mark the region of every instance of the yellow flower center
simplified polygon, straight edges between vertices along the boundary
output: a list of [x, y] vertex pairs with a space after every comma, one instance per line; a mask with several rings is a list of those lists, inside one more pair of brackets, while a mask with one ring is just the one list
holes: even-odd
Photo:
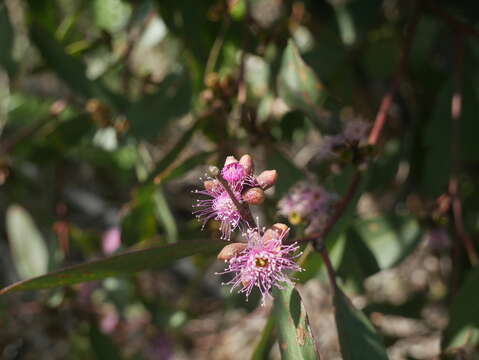
[[255, 266], [256, 265], [258, 267], [266, 267], [268, 264], [268, 259], [260, 258], [256, 258]]
[[297, 212], [293, 211], [289, 216], [288, 218], [289, 222], [293, 225], [296, 225], [302, 222], [302, 218], [301, 217]]

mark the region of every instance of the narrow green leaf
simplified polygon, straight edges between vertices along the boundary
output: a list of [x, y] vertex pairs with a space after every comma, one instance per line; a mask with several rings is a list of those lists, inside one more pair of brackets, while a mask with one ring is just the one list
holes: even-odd
[[48, 31], [34, 22], [30, 26], [30, 38], [36, 46], [47, 64], [72, 90], [87, 99], [95, 98], [101, 100], [106, 104], [120, 110], [124, 110], [125, 106], [125, 100], [113, 93], [98, 81], [91, 80], [87, 78], [85, 65], [79, 60], [74, 57], [67, 54], [63, 48]]
[[16, 71], [17, 65], [12, 56], [13, 49], [14, 43], [14, 30], [11, 23], [6, 5], [2, 2], [0, 5], [0, 66], [4, 68], [10, 76], [14, 75]]
[[322, 84], [314, 72], [302, 59], [296, 46], [292, 40], [289, 40], [288, 44], [284, 52], [281, 66], [278, 77], [278, 89], [280, 97], [293, 109], [300, 109], [319, 121], [325, 120], [318, 116], [318, 109], [323, 103], [326, 97], [326, 93]]
[[353, 228], [349, 228], [345, 235], [347, 240], [343, 255], [337, 273], [346, 282], [347, 286], [352, 286], [357, 292], [364, 292], [364, 280], [368, 277], [380, 271], [380, 269], [376, 258], [363, 239], [355, 232]]
[[396, 265], [414, 250], [418, 244], [421, 238], [421, 233], [419, 225], [414, 218], [407, 216], [397, 216], [391, 215], [389, 216], [383, 216], [371, 219], [361, 220], [355, 224], [355, 228], [359, 234], [374, 254], [381, 269], [385, 269]]
[[477, 345], [479, 342], [479, 308], [477, 305], [479, 302], [479, 294], [478, 290], [479, 278], [479, 268], [475, 268], [470, 272], [460, 290], [454, 299], [449, 312], [450, 316], [449, 324], [444, 332], [441, 344], [441, 349], [450, 349], [460, 347], [467, 345]]
[[274, 311], [278, 328], [279, 345], [283, 360], [319, 359], [319, 355], [309, 322], [308, 317], [300, 296], [296, 289], [292, 286], [287, 285], [283, 290], [275, 288], [273, 293], [274, 297]]
[[132, 133], [142, 138], [151, 138], [157, 136], [160, 130], [170, 122], [186, 114], [190, 109], [192, 94], [192, 88], [190, 80], [186, 73], [180, 74], [169, 74], [163, 81], [155, 93], [143, 97], [129, 108], [127, 112], [127, 117], [130, 121]]
[[257, 344], [254, 349], [253, 353], [250, 360], [265, 360], [269, 358], [269, 354], [272, 347], [274, 343], [275, 336], [275, 317], [273, 312], [271, 312], [261, 334], [260, 338]]
[[107, 258], [77, 265], [41, 276], [13, 284], [0, 290], [0, 295], [15, 291], [34, 290], [58, 287], [68, 285], [122, 275], [130, 274], [148, 269], [165, 267], [170, 265], [179, 259], [201, 253], [211, 253], [217, 251], [224, 246], [224, 242], [209, 240], [204, 240], [200, 241], [185, 241], [170, 245], [155, 247], [139, 250], [127, 252]]
[[42, 236], [29, 213], [22, 207], [18, 205], [10, 205], [7, 210], [6, 215], [6, 220], [7, 232], [10, 244], [13, 259], [18, 273], [22, 279], [41, 275], [46, 273], [48, 265], [48, 253], [46, 245]]
[[156, 207], [156, 212], [159, 219], [163, 225], [166, 231], [167, 235], [167, 239], [168, 243], [176, 243], [178, 239], [178, 230], [176, 222], [166, 198], [163, 190], [159, 186], [154, 193], [154, 200]]
[[344, 360], [387, 360], [388, 358], [386, 351], [376, 331], [365, 315], [354, 307], [350, 301], [338, 287], [333, 298], [335, 309], [335, 314], [341, 351]]

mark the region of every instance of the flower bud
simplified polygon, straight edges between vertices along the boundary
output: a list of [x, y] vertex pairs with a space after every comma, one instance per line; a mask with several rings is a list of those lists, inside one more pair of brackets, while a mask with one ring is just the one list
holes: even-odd
[[240, 158], [239, 162], [243, 167], [246, 173], [248, 174], [252, 174], [254, 169], [254, 163], [252, 158], [249, 154], [245, 154]]
[[257, 180], [263, 190], [265, 190], [271, 187], [275, 184], [278, 175], [276, 170], [267, 170], [265, 171], [264, 171], [258, 176], [256, 180]]
[[215, 180], [208, 180], [203, 182], [204, 186], [207, 191], [212, 192], [216, 191], [221, 185], [220, 185], [219, 181]]
[[281, 238], [283, 239], [287, 237], [287, 232], [289, 232], [289, 228], [287, 225], [280, 223], [276, 223], [266, 230], [263, 236], [263, 240], [265, 243], [272, 240], [276, 238]]
[[243, 200], [248, 203], [252, 205], [259, 205], [264, 202], [265, 197], [264, 192], [261, 188], [256, 187], [254, 188], [248, 189], [242, 196]]
[[217, 256], [218, 259], [223, 261], [227, 261], [229, 260], [243, 251], [247, 246], [247, 244], [243, 243], [231, 243], [224, 247]]
[[208, 171], [210, 175], [211, 176], [216, 177], [214, 176], [218, 176], [219, 172], [220, 172], [218, 167], [214, 166], [209, 166]]
[[237, 163], [239, 161], [233, 156], [228, 156], [225, 161], [224, 166], [225, 166], [229, 165], [233, 163]]

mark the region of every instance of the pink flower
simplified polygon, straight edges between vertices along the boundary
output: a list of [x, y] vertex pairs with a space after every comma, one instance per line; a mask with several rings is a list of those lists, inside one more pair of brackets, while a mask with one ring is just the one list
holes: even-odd
[[244, 180], [247, 175], [245, 170], [242, 165], [237, 162], [233, 162], [223, 167], [221, 173], [223, 177], [227, 182], [231, 184], [235, 184], [240, 182]]
[[319, 218], [323, 218], [330, 215], [334, 203], [337, 199], [337, 195], [327, 191], [322, 187], [317, 185], [304, 182], [300, 182], [291, 189], [289, 193], [284, 196], [278, 203], [279, 213], [280, 214], [288, 218], [291, 224], [295, 225], [305, 221], [312, 222]]
[[[203, 228], [211, 218], [220, 222], [221, 239], [230, 240], [232, 231], [233, 231], [239, 226], [242, 219], [241, 213], [238, 210], [227, 192], [220, 183], [216, 182], [213, 186], [209, 187], [204, 190], [196, 190], [195, 193], [208, 196], [208, 199], [198, 199], [195, 206], [197, 209], [194, 213], [197, 217], [203, 221]], [[237, 200], [241, 201], [240, 183], [236, 188], [232, 188], [234, 194]]]
[[296, 253], [299, 247], [296, 243], [291, 245], [283, 245], [282, 240], [288, 236], [289, 229], [281, 231], [274, 231], [272, 237], [270, 232], [268, 237], [259, 235], [258, 229], [251, 229], [247, 231], [246, 235], [248, 239], [248, 243], [245, 249], [228, 260], [228, 268], [219, 274], [234, 273], [234, 278], [225, 285], [232, 285], [232, 290], [241, 286], [240, 293], [245, 293], [248, 298], [252, 290], [255, 286], [259, 288], [262, 296], [262, 306], [267, 298], [271, 297], [270, 292], [273, 286], [283, 289], [282, 284], [287, 283], [291, 284], [292, 282], [284, 272], [291, 271], [301, 271], [302, 269], [295, 263], [294, 259], [302, 254]]
[[[221, 239], [230, 240], [232, 232], [241, 224], [243, 219], [240, 213], [226, 190], [218, 180], [209, 177], [204, 183], [205, 190], [196, 190], [195, 193], [209, 197], [205, 199], [198, 199], [195, 206], [197, 209], [194, 213], [197, 217], [203, 221], [203, 228], [210, 219], [220, 221]], [[221, 174], [228, 184], [238, 202], [242, 202], [242, 191], [247, 187], [251, 187], [256, 185], [256, 181], [245, 169], [238, 161], [231, 157], [233, 160], [228, 159], [230, 162], [225, 165], [221, 171]]]

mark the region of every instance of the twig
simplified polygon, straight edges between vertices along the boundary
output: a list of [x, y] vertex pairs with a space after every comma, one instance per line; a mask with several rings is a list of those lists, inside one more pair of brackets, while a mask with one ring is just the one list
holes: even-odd
[[337, 205], [333, 214], [329, 219], [327, 223], [321, 232], [315, 233], [310, 235], [306, 237], [295, 240], [295, 242], [300, 243], [304, 242], [315, 241], [319, 239], [324, 239], [329, 233], [341, 217], [347, 208], [349, 204], [353, 198], [356, 192], [361, 179], [361, 174], [358, 170], [355, 175], [348, 189], [346, 194]]
[[250, 209], [247, 203], [238, 201], [227, 181], [222, 177], [221, 173], [217, 175], [216, 179], [220, 182], [227, 192], [233, 203], [239, 212], [241, 216], [241, 218], [245, 220], [249, 228], [256, 228], [257, 226], [255, 222]]
[[394, 97], [399, 88], [400, 82], [406, 70], [410, 51], [412, 43], [421, 14], [419, 6], [416, 6], [412, 19], [406, 31], [406, 35], [400, 61], [399, 67], [389, 90], [384, 96], [383, 98], [372, 129], [370, 133], [368, 141], [370, 145], [376, 145], [388, 116], [389, 111], [393, 103]]
[[335, 293], [338, 287], [336, 280], [336, 278], [335, 271], [330, 259], [328, 251], [325, 245], [323, 243], [319, 251], [327, 270], [329, 280], [333, 293]]
[[453, 77], [454, 85], [454, 92], [452, 97], [451, 106], [452, 138], [451, 144], [452, 162], [452, 173], [450, 178], [448, 190], [451, 197], [452, 212], [454, 221], [454, 225], [457, 236], [462, 240], [471, 264], [477, 265], [479, 260], [477, 252], [471, 239], [465, 230], [462, 213], [462, 204], [459, 192], [459, 182], [458, 178], [460, 171], [460, 130], [461, 125], [460, 120], [462, 112], [462, 87], [463, 67], [464, 47], [462, 34], [455, 32], [455, 38], [456, 56], [455, 56]]

